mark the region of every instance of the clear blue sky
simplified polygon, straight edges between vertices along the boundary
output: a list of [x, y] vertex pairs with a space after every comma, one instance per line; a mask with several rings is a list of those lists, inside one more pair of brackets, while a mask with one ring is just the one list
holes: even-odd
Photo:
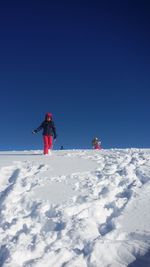
[[98, 136], [102, 139], [104, 148], [127, 147], [150, 147], [150, 64], [150, 1], [119, 1], [62, 1], [36, 1], [4, 1], [0, 5], [0, 119], [1, 126], [0, 137], [0, 150], [11, 149], [37, 149], [42, 148], [42, 135], [33, 136], [31, 133], [42, 121], [46, 112], [52, 112], [57, 129], [58, 138], [56, 144], [57, 150], [62, 144], [66, 148], [90, 148], [92, 136]]

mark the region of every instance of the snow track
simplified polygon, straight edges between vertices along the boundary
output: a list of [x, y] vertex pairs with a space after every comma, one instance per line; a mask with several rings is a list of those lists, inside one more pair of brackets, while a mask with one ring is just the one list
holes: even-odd
[[149, 206], [150, 200], [150, 150], [127, 149], [125, 150], [109, 150], [95, 151], [85, 150], [63, 151], [53, 151], [52, 155], [46, 157], [40, 155], [40, 151], [4, 153], [0, 152], [1, 165], [0, 176], [0, 266], [9, 267], [96, 267], [104, 266], [123, 267], [128, 265], [141, 255], [144, 255], [150, 247], [150, 210]]

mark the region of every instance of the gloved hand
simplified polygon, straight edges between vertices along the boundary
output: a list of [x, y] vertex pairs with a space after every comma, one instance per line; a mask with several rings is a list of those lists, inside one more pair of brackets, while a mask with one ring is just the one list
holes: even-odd
[[57, 136], [58, 135], [54, 135], [54, 140], [56, 140]]
[[34, 130], [33, 129], [32, 134], [36, 134], [37, 132], [38, 131]]

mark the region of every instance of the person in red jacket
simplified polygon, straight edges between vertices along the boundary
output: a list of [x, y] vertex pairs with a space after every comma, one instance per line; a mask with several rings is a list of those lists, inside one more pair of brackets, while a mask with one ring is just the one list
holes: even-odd
[[54, 122], [52, 118], [52, 114], [50, 113], [46, 113], [45, 118], [45, 119], [38, 128], [32, 131], [33, 134], [35, 134], [39, 132], [39, 131], [43, 129], [43, 135], [44, 149], [43, 153], [46, 154], [48, 154], [49, 149], [51, 150], [53, 146], [53, 139], [55, 140], [57, 136], [56, 134], [56, 130]]

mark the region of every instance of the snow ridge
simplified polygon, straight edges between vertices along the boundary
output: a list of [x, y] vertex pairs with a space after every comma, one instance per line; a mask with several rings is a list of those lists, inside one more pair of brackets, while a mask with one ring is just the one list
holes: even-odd
[[[122, 267], [127, 266], [132, 262], [140, 255], [144, 255], [150, 247], [150, 216], [148, 211], [150, 198], [150, 150], [134, 149], [118, 150], [114, 149], [110, 150], [95, 151], [85, 150], [63, 151], [53, 151], [52, 155], [45, 157], [35, 152], [21, 152], [25, 154], [22, 158], [15, 152], [9, 155], [13, 159], [11, 165], [7, 166], [5, 156], [5, 163], [0, 170], [0, 260], [0, 266], [9, 267], [50, 267], [96, 267], [103, 266]], [[4, 158], [4, 154], [0, 153], [0, 159]]]

